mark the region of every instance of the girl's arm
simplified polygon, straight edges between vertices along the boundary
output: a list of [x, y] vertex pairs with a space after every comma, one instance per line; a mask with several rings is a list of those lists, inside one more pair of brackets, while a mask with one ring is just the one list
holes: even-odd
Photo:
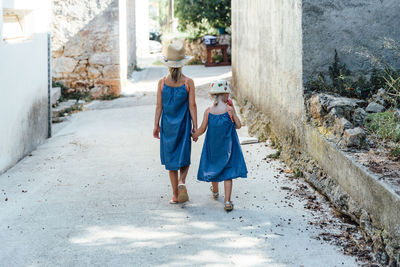
[[161, 89], [162, 83], [162, 79], [160, 79], [158, 84], [157, 95], [157, 100], [155, 112], [154, 126], [153, 133], [153, 137], [159, 139], [160, 139], [160, 126], [159, 124], [162, 111], [162, 93]]
[[196, 132], [197, 130], [198, 125], [197, 118], [197, 107], [195, 97], [195, 87], [194, 83], [192, 79], [188, 79], [189, 95], [189, 108], [193, 126], [193, 128], [192, 132]]
[[196, 142], [198, 138], [198, 137], [202, 135], [206, 131], [208, 124], [208, 108], [204, 113], [203, 120], [201, 125], [197, 130], [192, 136], [192, 137]]
[[241, 122], [236, 112], [235, 108], [233, 104], [232, 103], [229, 107], [231, 110], [232, 115], [236, 129], [240, 129], [242, 125], [241, 126]]

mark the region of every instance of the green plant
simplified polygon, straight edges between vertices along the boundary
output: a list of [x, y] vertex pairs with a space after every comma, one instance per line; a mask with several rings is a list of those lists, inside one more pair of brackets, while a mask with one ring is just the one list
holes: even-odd
[[105, 100], [112, 100], [118, 98], [119, 98], [119, 96], [112, 92], [108, 93], [107, 94], [105, 93], [101, 94], [100, 98], [98, 99]]
[[396, 71], [391, 68], [388, 66], [386, 66], [384, 73], [383, 79], [385, 80], [384, 88], [386, 89], [387, 97], [388, 102], [394, 107], [400, 107], [400, 71]]
[[269, 155], [266, 157], [273, 159], [278, 159], [280, 157], [281, 151], [279, 148], [275, 153]]
[[203, 37], [205, 35], [217, 35], [218, 31], [209, 24], [207, 20], [204, 19], [202, 23], [195, 25], [197, 26], [191, 25], [187, 25], [184, 31], [185, 31], [186, 37], [189, 42], [190, 42]]
[[188, 62], [187, 65], [201, 65], [204, 63], [199, 59], [194, 58]]
[[153, 12], [152, 13], [153, 9], [150, 9], [150, 15], [149, 13], [150, 18], [154, 21], [157, 21], [160, 28], [163, 33], [165, 30], [167, 25], [168, 9], [168, 0], [150, 0], [149, 2], [151, 6], [158, 6], [157, 11], [158, 12]]
[[378, 113], [368, 115], [364, 120], [365, 127], [370, 133], [374, 134], [378, 137], [385, 140], [391, 140], [396, 142], [400, 142], [400, 122], [396, 120], [395, 116], [393, 111], [388, 111], [384, 112]]
[[52, 83], [52, 87], [60, 87], [61, 89], [61, 96], [60, 101], [64, 101], [68, 99], [73, 99], [78, 101], [80, 100], [91, 101], [91, 98], [89, 90], [82, 90], [84, 91], [69, 88], [67, 87], [62, 83], [53, 81]]
[[212, 57], [213, 62], [217, 63], [222, 62], [223, 58], [223, 56], [219, 54], [214, 54]]
[[226, 28], [230, 27], [231, 23], [231, 0], [175, 0], [175, 15], [179, 21], [179, 30], [183, 31], [187, 30], [188, 26], [200, 27], [206, 21], [214, 28]]
[[397, 147], [392, 148], [388, 155], [389, 158], [397, 161], [400, 160], [400, 146], [395, 146]]
[[58, 117], [64, 117], [64, 114], [71, 114], [77, 111], [82, 111], [83, 109], [83, 105], [81, 104], [75, 103], [73, 106], [58, 114]]
[[302, 176], [302, 173], [300, 169], [296, 167], [295, 167], [293, 171], [294, 177], [297, 178]]
[[53, 80], [52, 85], [53, 88], [60, 87], [61, 93], [60, 101], [62, 101], [66, 99], [68, 99], [68, 94], [69, 88], [64, 85], [63, 83], [54, 81]]

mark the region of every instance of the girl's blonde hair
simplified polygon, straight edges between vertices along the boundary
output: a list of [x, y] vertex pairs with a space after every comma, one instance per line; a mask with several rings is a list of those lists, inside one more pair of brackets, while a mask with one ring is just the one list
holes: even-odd
[[176, 68], [170, 67], [169, 70], [172, 80], [176, 83], [177, 82], [181, 79], [182, 75], [182, 68]]

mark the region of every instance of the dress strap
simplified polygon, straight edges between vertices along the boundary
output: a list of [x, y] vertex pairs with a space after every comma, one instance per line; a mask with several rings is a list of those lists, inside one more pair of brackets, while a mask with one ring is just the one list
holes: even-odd
[[186, 78], [185, 76], [185, 86], [188, 93], [189, 93], [188, 80], [187, 76]]
[[230, 109], [228, 105], [227, 106], [227, 111], [229, 115], [232, 122], [234, 122], [232, 115], [230, 111]]

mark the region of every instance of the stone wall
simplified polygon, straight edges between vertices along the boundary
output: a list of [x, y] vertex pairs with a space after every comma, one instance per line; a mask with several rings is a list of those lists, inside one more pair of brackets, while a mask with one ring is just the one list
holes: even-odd
[[97, 98], [104, 94], [112, 94], [119, 95], [121, 88], [121, 73], [119, 11], [119, 0], [90, 0], [86, 1], [74, 0], [53, 0], [53, 9], [54, 15], [52, 27], [53, 75], [53, 80], [61, 82], [66, 86], [70, 88], [82, 91], [89, 91], [92, 97]]
[[304, 75], [305, 80], [312, 78], [319, 72], [326, 72], [333, 61], [334, 51], [336, 48], [341, 59], [351, 70], [358, 71], [363, 71], [382, 66], [382, 63], [387, 63], [397, 68], [400, 68], [399, 52], [395, 55], [394, 51], [389, 48], [391, 40], [400, 41], [400, 15], [400, 5], [398, 0], [384, 0], [380, 1], [372, 0], [333, 1], [329, 0], [303, 0], [302, 18], [303, 34], [303, 51], [304, 55], [303, 59]]

